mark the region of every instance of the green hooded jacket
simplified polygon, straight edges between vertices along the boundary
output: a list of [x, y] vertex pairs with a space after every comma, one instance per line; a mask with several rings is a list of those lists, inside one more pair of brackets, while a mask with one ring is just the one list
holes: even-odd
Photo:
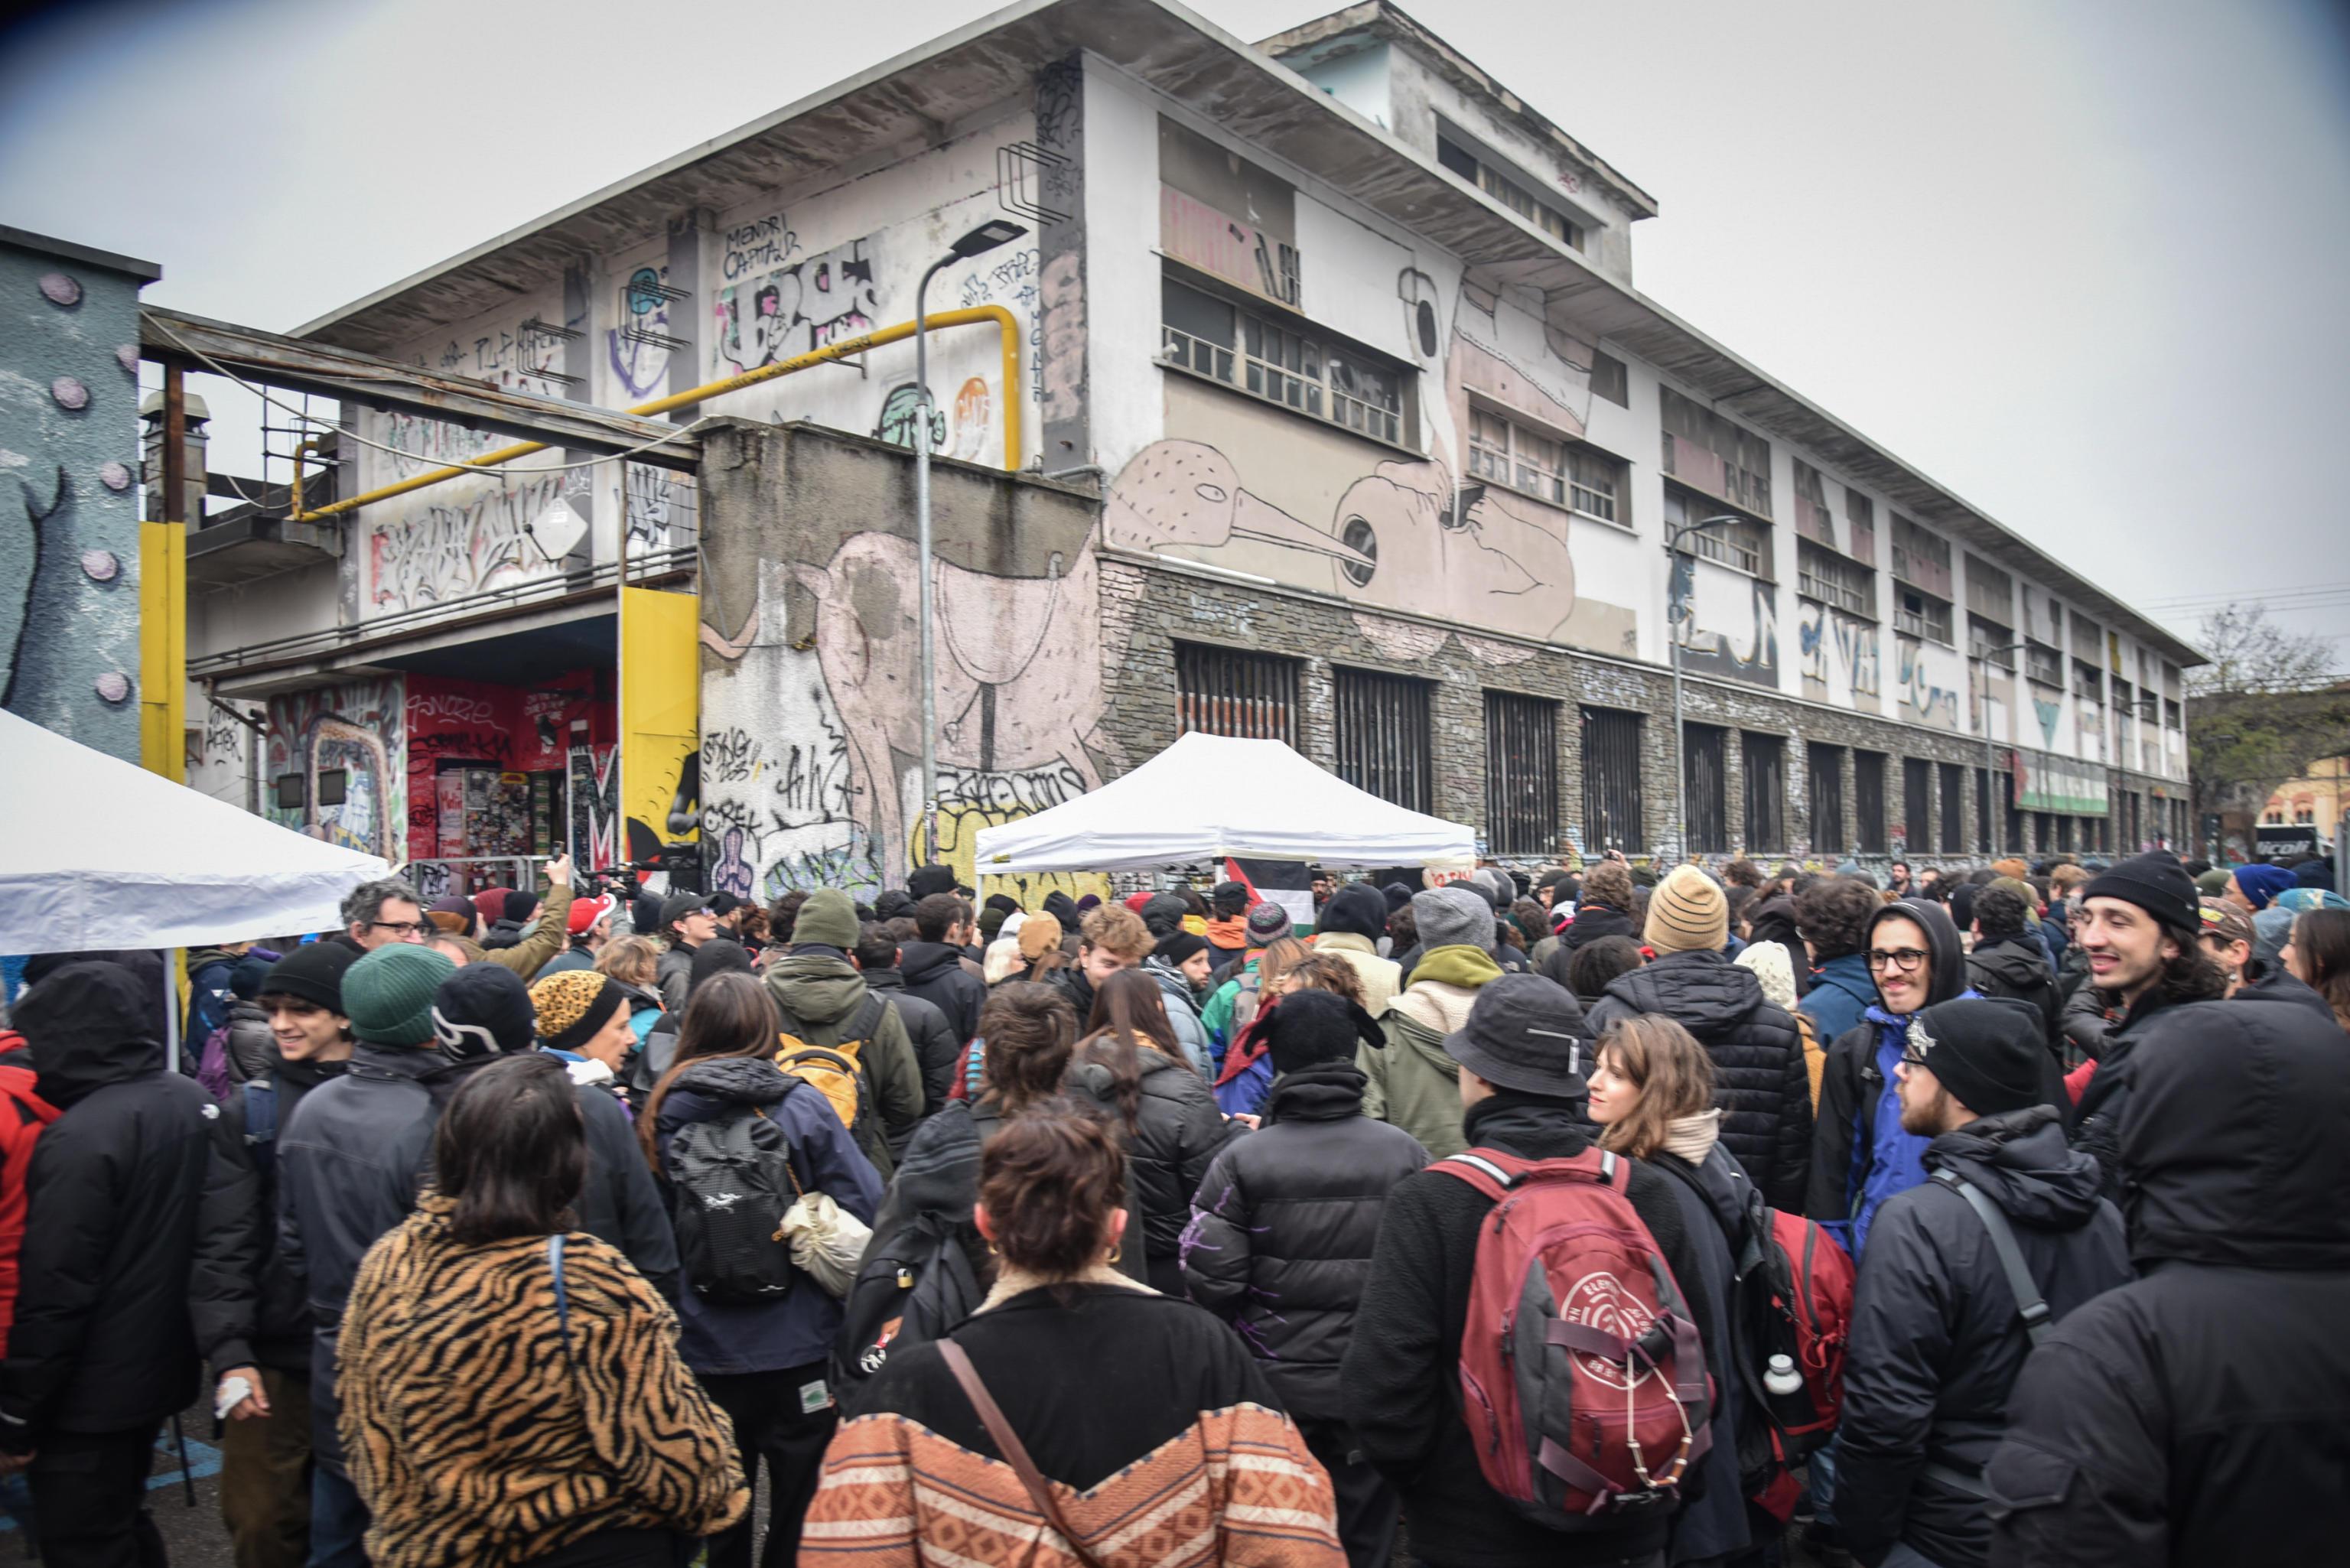
[[1430, 950], [1380, 1020], [1386, 1042], [1384, 1049], [1360, 1048], [1357, 1064], [1367, 1078], [1362, 1113], [1409, 1131], [1438, 1160], [1465, 1149], [1457, 1063], [1444, 1050], [1444, 1037], [1463, 1027], [1482, 987], [1503, 972], [1492, 958], [1479, 948], [1455, 944]]

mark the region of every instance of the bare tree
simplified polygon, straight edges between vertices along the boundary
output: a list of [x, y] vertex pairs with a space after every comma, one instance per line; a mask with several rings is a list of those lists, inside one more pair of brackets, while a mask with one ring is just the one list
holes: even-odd
[[2197, 813], [2257, 814], [2278, 786], [2303, 774], [2317, 759], [2350, 753], [2350, 681], [2342, 680], [2331, 641], [2319, 636], [2293, 632], [2271, 621], [2264, 606], [2238, 604], [2216, 611], [2203, 620], [2198, 640], [2211, 662], [2188, 673], [2189, 716], [2188, 744], [2192, 794]]

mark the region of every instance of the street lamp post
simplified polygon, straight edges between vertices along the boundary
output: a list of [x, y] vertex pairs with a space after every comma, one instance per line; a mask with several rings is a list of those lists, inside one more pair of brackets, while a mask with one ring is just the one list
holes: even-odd
[[1989, 681], [1990, 662], [1992, 659], [2020, 651], [2026, 645], [2020, 642], [1999, 648], [1974, 650], [1973, 656], [1978, 663], [1981, 683], [1979, 711], [1983, 736], [1985, 780], [1984, 853], [1991, 853], [1994, 838], [1990, 780], [1996, 772], [1995, 754], [1991, 725]]
[[[936, 273], [955, 262], [986, 253], [1026, 234], [1025, 227], [998, 219], [982, 224], [954, 242], [947, 254], [930, 265], [918, 284], [916, 324], [916, 422], [911, 443], [914, 455], [917, 522], [919, 654], [920, 688], [920, 763], [924, 829], [923, 864], [936, 862], [939, 849], [936, 737], [937, 727], [933, 599], [932, 517], [930, 485], [931, 400], [927, 371], [926, 292]], [[1017, 462], [1018, 453], [1009, 453], [1006, 467]], [[1016, 396], [1016, 389], [1005, 387], [1003, 396]]]
[[1675, 799], [1673, 855], [1676, 864], [1686, 856], [1686, 779], [1682, 715], [1683, 710], [1682, 666], [1678, 623], [1683, 617], [1677, 614], [1671, 589], [1671, 562], [1685, 552], [1680, 547], [1684, 536], [1742, 521], [1734, 515], [1722, 515], [1669, 527], [1665, 545], [1669, 561], [1667, 630], [1670, 653], [1673, 700], [1675, 774], [1673, 784]]

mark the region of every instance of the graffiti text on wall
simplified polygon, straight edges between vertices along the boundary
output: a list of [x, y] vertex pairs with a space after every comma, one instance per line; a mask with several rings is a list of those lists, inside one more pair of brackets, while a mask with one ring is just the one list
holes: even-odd
[[556, 473], [512, 487], [487, 490], [463, 504], [427, 504], [406, 514], [369, 520], [367, 537], [369, 607], [380, 611], [397, 611], [447, 601], [498, 586], [549, 575], [586, 531], [566, 498], [567, 477]]
[[872, 329], [878, 310], [874, 243], [861, 239], [723, 288], [714, 307], [717, 358], [734, 372], [749, 370], [818, 348]]

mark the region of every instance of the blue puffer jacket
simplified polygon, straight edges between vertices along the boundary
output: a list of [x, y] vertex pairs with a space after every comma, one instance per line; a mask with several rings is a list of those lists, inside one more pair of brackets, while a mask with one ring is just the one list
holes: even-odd
[[[656, 1120], [664, 1168], [671, 1139], [681, 1127], [747, 1108], [773, 1121], [785, 1134], [795, 1175], [804, 1191], [827, 1193], [844, 1210], [870, 1225], [879, 1207], [883, 1185], [820, 1090], [760, 1057], [726, 1057], [694, 1063], [680, 1073], [660, 1105]], [[692, 1291], [689, 1261], [678, 1296], [681, 1354], [696, 1374], [725, 1376], [801, 1367], [826, 1361], [842, 1318], [841, 1303], [809, 1278], [799, 1276], [792, 1291], [777, 1302], [750, 1303], [708, 1303]]]

